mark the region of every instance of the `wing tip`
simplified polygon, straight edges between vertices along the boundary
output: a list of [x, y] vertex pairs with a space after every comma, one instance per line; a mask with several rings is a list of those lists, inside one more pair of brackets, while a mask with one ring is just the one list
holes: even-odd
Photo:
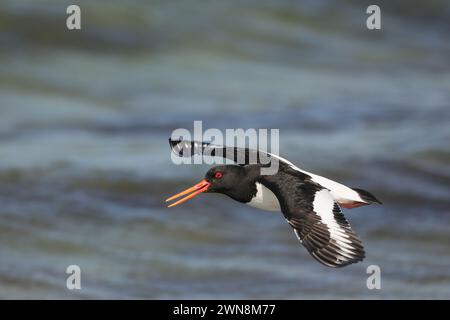
[[381, 204], [383, 203], [379, 200], [371, 193], [370, 192], [363, 189], [357, 188], [352, 188], [353, 190], [357, 192], [361, 199], [367, 203], [371, 204], [372, 203], [376, 203]]
[[172, 151], [179, 156], [183, 157], [184, 156], [192, 156], [195, 154], [201, 154], [202, 152], [202, 144], [201, 144], [196, 141], [169, 138], [169, 144]]
[[170, 147], [172, 148], [181, 142], [181, 140], [180, 139], [176, 140], [175, 140], [171, 138], [168, 139]]
[[363, 251], [351, 258], [347, 258], [345, 257], [344, 259], [336, 258], [333, 261], [331, 258], [327, 258], [322, 255], [320, 255], [316, 253], [312, 253], [312, 256], [319, 262], [323, 265], [332, 268], [340, 268], [363, 261], [365, 258], [365, 252]]
[[177, 140], [170, 138], [168, 140], [171, 151], [177, 155], [182, 157], [184, 154], [183, 148], [180, 145], [182, 141], [181, 139]]

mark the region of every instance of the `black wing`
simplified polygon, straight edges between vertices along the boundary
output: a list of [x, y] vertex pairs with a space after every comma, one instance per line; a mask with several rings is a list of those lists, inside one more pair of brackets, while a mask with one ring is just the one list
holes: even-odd
[[196, 155], [204, 155], [216, 157], [221, 157], [229, 159], [240, 165], [259, 164], [264, 165], [270, 165], [271, 162], [278, 161], [281, 167], [287, 165], [284, 160], [269, 153], [264, 151], [247, 148], [233, 147], [214, 145], [210, 143], [185, 140], [177, 140], [169, 139], [169, 143], [172, 150], [175, 154], [181, 157], [190, 157]]
[[280, 173], [274, 176], [262, 176], [260, 181], [277, 196], [283, 213], [300, 241], [314, 258], [324, 265], [331, 267], [341, 267], [364, 260], [365, 254], [361, 241], [343, 215], [339, 206], [334, 200], [328, 190], [308, 179], [303, 179], [284, 173]]

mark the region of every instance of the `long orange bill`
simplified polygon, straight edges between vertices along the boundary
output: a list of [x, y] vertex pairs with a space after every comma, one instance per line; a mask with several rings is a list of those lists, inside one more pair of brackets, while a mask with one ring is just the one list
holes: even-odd
[[167, 207], [171, 207], [175, 206], [192, 198], [203, 192], [207, 191], [209, 186], [210, 186], [210, 183], [205, 180], [202, 180], [197, 184], [192, 187], [185, 190], [165, 200], [167, 202], [188, 194], [190, 194], [189, 195], [169, 205]]

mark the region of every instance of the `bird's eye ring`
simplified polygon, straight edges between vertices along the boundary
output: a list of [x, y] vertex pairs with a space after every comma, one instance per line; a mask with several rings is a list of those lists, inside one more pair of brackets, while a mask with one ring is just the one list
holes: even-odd
[[215, 174], [215, 178], [218, 179], [222, 178], [223, 174], [220, 172], [216, 172]]

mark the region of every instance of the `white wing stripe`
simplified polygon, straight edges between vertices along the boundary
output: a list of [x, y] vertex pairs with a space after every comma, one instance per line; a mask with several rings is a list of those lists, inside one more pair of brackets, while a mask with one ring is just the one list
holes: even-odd
[[344, 229], [335, 221], [333, 213], [334, 205], [334, 201], [330, 195], [329, 191], [325, 189], [317, 191], [314, 196], [313, 207], [314, 211], [319, 215], [322, 221], [328, 228], [330, 233], [330, 237], [335, 240], [342, 250], [345, 248], [352, 249], [354, 250], [355, 248], [351, 246], [352, 242], [349, 238]]

